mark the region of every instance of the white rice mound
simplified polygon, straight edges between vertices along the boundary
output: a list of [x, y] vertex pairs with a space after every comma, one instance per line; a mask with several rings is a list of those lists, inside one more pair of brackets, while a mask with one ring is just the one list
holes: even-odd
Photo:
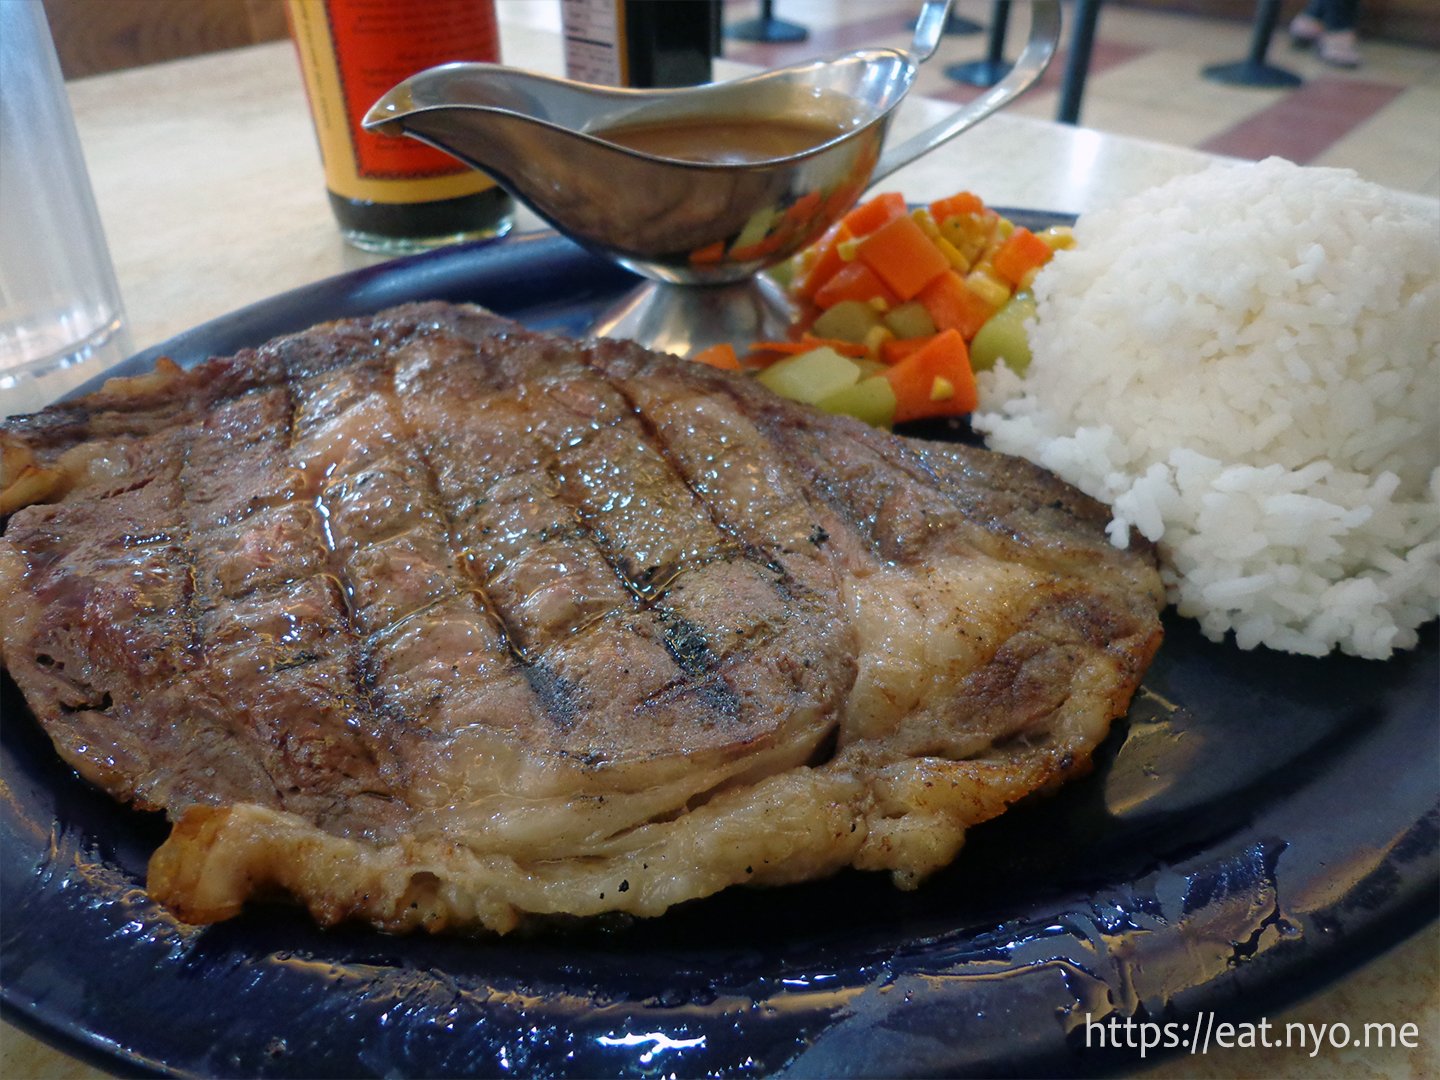
[[1251, 165], [1217, 165], [1078, 220], [1075, 248], [1060, 253], [1034, 282], [1038, 313], [1029, 326], [1033, 360], [1023, 379], [1001, 365], [980, 378], [981, 407], [972, 420], [992, 448], [1030, 458], [1112, 507], [1111, 541], [1124, 548], [1133, 530], [1159, 544], [1169, 599], [1216, 641], [1232, 630], [1237, 644], [1320, 656], [1334, 649], [1377, 660], [1417, 643], [1417, 627], [1440, 614], [1440, 204], [1399, 196], [1342, 170], [1309, 168], [1273, 159]]

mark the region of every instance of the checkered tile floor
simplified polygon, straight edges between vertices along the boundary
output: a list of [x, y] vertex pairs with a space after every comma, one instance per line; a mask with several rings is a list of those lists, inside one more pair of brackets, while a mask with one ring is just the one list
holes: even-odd
[[[1167, 14], [1109, 3], [1102, 5], [1080, 115], [1081, 125], [1252, 160], [1275, 154], [1300, 163], [1346, 167], [1389, 187], [1440, 198], [1440, 51], [1385, 42], [1361, 41], [1363, 65], [1351, 71], [1325, 66], [1312, 52], [1293, 50], [1281, 24], [1272, 40], [1265, 61], [1301, 77], [1297, 88], [1273, 89], [1227, 85], [1205, 77], [1204, 68], [1247, 58], [1252, 33], [1250, 24], [1189, 15]], [[799, 44], [762, 44], [726, 38], [723, 54], [730, 59], [768, 66], [867, 45], [905, 45], [920, 2], [903, 0], [774, 0], [774, 17], [806, 27], [808, 38]], [[986, 57], [994, 5], [983, 0], [959, 0], [955, 11], [982, 27], [978, 32], [948, 37], [922, 74], [919, 93], [963, 102], [981, 91], [946, 76], [946, 67]], [[1060, 55], [1040, 85], [1011, 108], [1018, 113], [1055, 119], [1064, 60]], [[1020, 49], [1027, 23], [1022, 4], [1013, 4], [1004, 56], [1011, 57]], [[758, 0], [725, 0], [724, 17], [727, 28], [759, 15]], [[1067, 22], [1073, 22], [1073, 5], [1066, 5]]]

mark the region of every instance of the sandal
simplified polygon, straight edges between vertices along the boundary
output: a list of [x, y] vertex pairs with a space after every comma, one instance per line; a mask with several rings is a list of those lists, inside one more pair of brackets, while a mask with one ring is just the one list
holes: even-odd
[[1324, 32], [1324, 27], [1320, 20], [1303, 12], [1296, 15], [1289, 25], [1288, 32], [1293, 46], [1297, 48], [1306, 48], [1316, 43], [1321, 37]]
[[1332, 66], [1346, 68], [1354, 68], [1359, 66], [1361, 62], [1355, 31], [1336, 31], [1325, 33], [1321, 39], [1318, 52], [1320, 60]]

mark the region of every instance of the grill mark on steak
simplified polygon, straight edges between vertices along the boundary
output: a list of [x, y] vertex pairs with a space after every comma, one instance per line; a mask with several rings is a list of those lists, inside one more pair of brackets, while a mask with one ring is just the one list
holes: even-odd
[[[283, 394], [281, 427], [270, 421], [267, 438], [251, 425], [236, 438], [228, 428], [204, 424], [187, 446], [179, 480], [187, 509], [194, 583], [194, 616], [203, 660], [197, 676], [199, 688], [222, 700], [250, 679], [267, 677], [270, 670], [309, 666], [292, 663], [301, 651], [287, 648], [281, 635], [274, 649], [265, 649], [265, 629], [231, 625], [230, 614], [274, 596], [285, 584], [268, 579], [261, 559], [238, 581], [228, 578], [221, 536], [267, 510], [278, 510], [278, 505], [260, 506], [238, 486], [251, 480], [257, 457], [272, 462], [290, 446], [294, 425], [295, 398], [287, 382], [242, 396], [231, 405], [230, 413], [255, 408], [263, 413], [274, 394]], [[244, 755], [244, 745], [253, 741], [260, 752], [251, 759], [272, 790], [259, 802], [286, 807], [289, 784], [284, 775], [285, 732], [276, 719], [260, 710], [231, 718], [222, 710], [208, 710], [205, 714], [219, 719], [210, 737], [229, 744], [215, 755]], [[238, 474], [224, 470], [222, 462], [243, 464]], [[255, 660], [247, 663], [246, 644], [256, 645]], [[305, 678], [306, 672], [280, 676], [290, 681]]]
[[[680, 672], [680, 678], [644, 699], [644, 708], [675, 699], [692, 683], [697, 687], [691, 699], [728, 721], [738, 717], [738, 707], [728, 686], [711, 674], [718, 661], [705, 630], [672, 607], [671, 596], [680, 590], [683, 580], [736, 555], [753, 558], [759, 553], [730, 539], [733, 534], [681, 474], [654, 428], [613, 380], [605, 380], [623, 408], [585, 447], [587, 462], [593, 450], [604, 473], [589, 462], [572, 470], [580, 483], [565, 483], [564, 457], [556, 463], [557, 496], [569, 505], [578, 525], [632, 595], [638, 611], [648, 611], [656, 620], [662, 644]], [[612, 531], [601, 524], [615, 498], [612, 483], [638, 489], [638, 502], [663, 494], [657, 501], [655, 521], [620, 519]], [[688, 509], [704, 512], [688, 523], [679, 520]], [[677, 501], [669, 492], [673, 485], [687, 496]], [[659, 561], [638, 568], [650, 559], [632, 553], [640, 551]], [[706, 523], [716, 531], [714, 536], [705, 535]]]
[[[604, 342], [582, 351], [579, 356], [625, 403], [647, 445], [652, 448], [674, 481], [683, 486], [720, 534], [729, 538], [740, 557], [763, 572], [781, 603], [789, 609], [804, 597], [807, 588], [794, 577], [778, 553], [768, 550], [717, 502], [681, 460], [672, 441], [634, 393], [634, 383], [611, 371], [607, 361], [628, 348], [625, 344]], [[655, 606], [660, 619], [665, 646], [688, 679], [662, 688], [645, 700], [646, 705], [672, 701], [683, 695], [731, 720], [740, 715], [739, 697], [719, 669], [733, 646], [740, 643], [752, 652], [774, 641], [780, 631], [762, 628], [760, 634], [743, 634], [743, 642], [721, 642], [717, 652], [712, 634], [661, 600], [684, 574], [725, 557], [727, 548], [710, 559], [680, 567], [660, 589]]]
[[794, 418], [769, 407], [760, 411], [758, 425], [776, 445], [778, 454], [803, 476], [803, 487], [816, 493], [830, 511], [837, 515], [851, 534], [860, 539], [871, 553], [887, 561], [922, 558], [930, 542], [929, 529], [922, 529], [911, 539], [920, 541], [918, 547], [886, 542], [880, 522], [887, 503], [898, 487], [908, 500], [918, 500], [923, 514], [925, 501], [937, 501], [929, 487], [916, 491], [913, 484], [897, 483], [894, 474], [900, 471], [893, 462], [869, 453], [864, 432], [846, 443], [844, 454], [834, 453], [824, 442], [834, 433], [823, 429], [817, 431], [795, 423]]
[[500, 636], [501, 644], [520, 665], [528, 666], [529, 660], [500, 607], [493, 602], [484, 585], [475, 573], [456, 524], [457, 510], [445, 501], [441, 493], [434, 463], [416, 434], [395, 387], [395, 367], [393, 363], [389, 366], [390, 383], [386, 392], [400, 421], [405, 425], [407, 442], [412, 449], [423, 483], [422, 498], [438, 515], [441, 532], [447, 542], [451, 563], [450, 569], [459, 579], [456, 591], [472, 600], [481, 614], [493, 622]]
[[523, 662], [524, 675], [540, 706], [541, 712], [554, 726], [564, 731], [573, 728], [582, 703], [573, 684], [553, 671], [543, 660]]
[[[674, 695], [665, 692], [705, 671], [692, 647], [686, 656], [675, 652], [673, 628], [683, 613], [669, 612], [667, 596], [684, 579], [728, 558], [730, 546], [693, 507], [694, 498], [663, 465], [617, 394], [597, 394], [596, 381], [582, 365], [567, 363], [525, 395], [524, 421], [517, 433], [509, 418], [508, 388], [482, 366], [446, 367], [443, 377], [418, 360], [415, 373], [433, 385], [404, 399], [437, 400], [443, 381], [446, 401], [476, 401], [493, 415], [479, 425], [511, 436], [500, 446], [478, 447], [473, 457], [484, 458], [497, 482], [470, 502], [467, 531], [469, 566], [486, 565], [485, 591], [510, 625], [522, 628], [513, 634], [522, 663], [547, 665], [543, 677], [527, 677], [560, 727], [596, 703], [580, 692], [599, 655], [621, 644], [616, 635], [629, 636], [624, 652], [653, 642], [654, 653], [636, 662], [655, 682], [611, 703], [611, 713], [632, 713], [632, 724]], [[576, 608], [564, 596], [554, 596], [556, 575], [546, 574], [540, 590], [514, 586], [526, 580], [526, 565], [543, 563], [551, 552], [577, 581]], [[702, 700], [717, 704], [713, 720], [734, 721], [738, 711], [711, 692]], [[535, 537], [523, 552], [505, 553], [511, 537]], [[636, 494], [633, 504], [611, 498], [616, 482]], [[507, 517], [511, 504], [524, 506], [522, 518]], [[549, 609], [558, 623], [535, 622]], [[463, 492], [449, 493], [458, 503]]]
[[668, 651], [684, 674], [691, 677], [705, 676], [714, 665], [715, 658], [706, 635], [698, 625], [661, 606], [658, 611], [665, 645]]
[[483, 491], [478, 499], [462, 486], [453, 486], [447, 497], [434, 458], [415, 434], [415, 414], [405, 406], [411, 397], [400, 393], [398, 360], [391, 359], [388, 393], [407, 429], [407, 440], [413, 447], [423, 469], [427, 497], [438, 509], [455, 570], [466, 580], [462, 592], [473, 599], [482, 613], [493, 622], [500, 636], [501, 644], [531, 690], [540, 714], [559, 732], [569, 731], [585, 703], [576, 693], [573, 682], [554, 670], [539, 653], [530, 649], [513, 615], [497, 596], [492, 582], [477, 572], [476, 543], [468, 543], [460, 525], [464, 505], [471, 505], [481, 513], [490, 493]]
[[665, 434], [637, 400], [627, 383], [609, 372], [594, 348], [580, 354], [584, 361], [600, 375], [629, 408], [649, 444], [667, 466], [672, 476], [688, 490], [697, 504], [702, 507], [718, 531], [734, 539], [744, 558], [775, 573], [779, 579], [787, 576], [785, 567], [759, 546], [746, 537], [738, 526], [706, 492], [683, 467]]
[[475, 923], [505, 931], [526, 914], [652, 913], [738, 882], [783, 883], [851, 867], [888, 870], [908, 886], [954, 857], [966, 829], [1031, 791], [1081, 771], [1158, 643], [1158, 582], [1143, 545], [1121, 554], [1105, 542], [1102, 512], [1039, 471], [981, 450], [930, 448], [776, 400], [754, 383], [612, 342], [580, 346], [534, 334], [479, 310], [432, 303], [317, 328], [196, 370], [87, 399], [62, 419], [4, 427], [46, 463], [73, 447], [74, 489], [16, 513], [0, 543], [0, 638], [6, 663], [64, 755], [117, 795], [160, 807], [179, 820], [151, 867], [151, 893], [190, 920], [227, 918], [252, 894], [275, 889], [301, 897], [324, 923], [353, 916], [393, 930]]
[[[756, 529], [752, 515], [726, 513], [726, 504], [736, 506], [736, 500], [725, 493], [718, 475], [707, 477], [691, 452], [697, 443], [708, 446], [709, 436], [687, 423], [682, 430], [688, 437], [682, 441], [653, 415], [646, 398], [664, 398], [669, 389], [653, 370], [653, 357], [627, 342], [603, 341], [584, 351], [582, 358], [623, 398], [677, 481], [686, 487], [720, 532], [732, 538], [745, 560], [767, 572], [767, 580], [786, 607], [814, 598], [817, 590], [795, 573], [799, 536], [811, 537], [826, 532], [821, 525], [807, 521], [801, 529], [790, 528], [791, 535], [768, 535]], [[791, 507], [798, 503], [807, 508], [802, 517], [813, 517], [814, 505], [807, 492], [795, 482], [796, 475], [775, 451], [774, 441], [768, 440], [758, 447], [745, 447], [741, 460], [766, 462], [780, 474], [769, 478], [773, 496], [783, 488], [782, 500]], [[734, 403], [747, 415], [745, 397], [734, 397]], [[732, 389], [724, 380], [716, 380], [718, 385], [707, 390]], [[828, 584], [835, 584], [828, 566], [824, 567]], [[652, 383], [661, 381], [662, 389], [653, 390]], [[811, 560], [807, 565], [824, 565]]]
[[[423, 622], [452, 598], [460, 598], [499, 632], [502, 645], [509, 643], [502, 614], [488, 603], [483, 590], [467, 573], [466, 561], [458, 554], [453, 516], [439, 492], [435, 473], [395, 391], [395, 364], [374, 359], [346, 369], [312, 361], [308, 380], [316, 396], [314, 460], [301, 463], [313, 471], [318, 463], [327, 481], [315, 498], [326, 524], [324, 532], [336, 578], [345, 592], [357, 690], [375, 717], [375, 728], [403, 728], [422, 741], [431, 735], [413, 704], [388, 689], [382, 670], [386, 648], [405, 632], [406, 623]], [[390, 334], [399, 344], [420, 335]], [[391, 560], [385, 552], [402, 546]], [[442, 556], [438, 566], [425, 556]], [[401, 769], [396, 781], [408, 785]]]

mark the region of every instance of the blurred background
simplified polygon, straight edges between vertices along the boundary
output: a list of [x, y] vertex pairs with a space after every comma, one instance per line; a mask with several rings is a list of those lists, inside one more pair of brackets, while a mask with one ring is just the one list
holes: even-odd
[[[1293, 49], [1285, 29], [1305, 0], [1284, 0], [1263, 62], [1298, 78], [1291, 87], [1222, 84], [1205, 74], [1205, 68], [1246, 60], [1252, 53], [1257, 0], [1107, 0], [1099, 5], [1078, 120], [1084, 126], [1250, 159], [1279, 154], [1299, 163], [1361, 168], [1365, 175], [1395, 188], [1440, 197], [1440, 25], [1435, 0], [1361, 0], [1359, 10], [1360, 67], [1344, 70], [1324, 64], [1312, 50]], [[66, 79], [286, 37], [285, 16], [281, 0], [44, 0]], [[919, 0], [772, 0], [772, 17], [804, 29], [805, 39], [792, 44], [738, 40], [727, 33], [762, 14], [761, 0], [723, 0], [720, 54], [731, 60], [766, 66], [861, 45], [904, 45]], [[955, 12], [976, 26], [970, 33], [947, 38], [945, 57], [976, 58], [987, 56], [997, 6], [985, 0], [957, 0]], [[1064, 56], [1013, 111], [1051, 119], [1057, 118]], [[925, 68], [919, 92], [961, 101], [982, 91], [945, 75], [945, 64]], [[551, 8], [558, 26], [559, 0], [498, 0], [509, 9], [528, 4], [543, 22]], [[1018, 51], [1026, 20], [1015, 17], [1002, 54], [1008, 59]], [[1067, 25], [1073, 30], [1077, 6], [1067, 3]], [[506, 61], [524, 66], [524, 57], [506, 56]]]

